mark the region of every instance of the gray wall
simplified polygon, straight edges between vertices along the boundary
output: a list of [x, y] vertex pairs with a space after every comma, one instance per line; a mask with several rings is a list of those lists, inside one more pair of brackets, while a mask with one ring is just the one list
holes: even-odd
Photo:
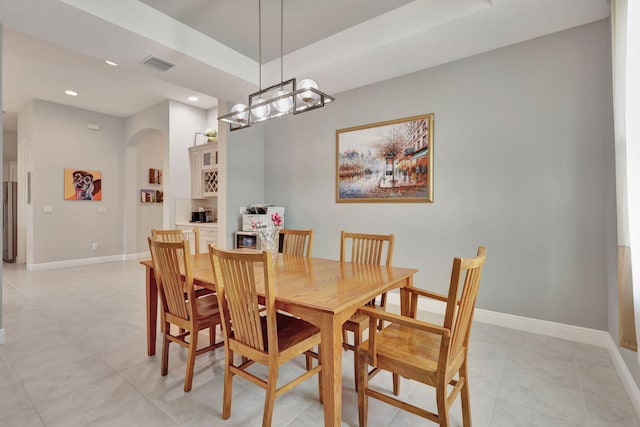
[[265, 164], [264, 127], [259, 125], [250, 128], [232, 132], [228, 132], [227, 141], [227, 156], [226, 160], [227, 182], [227, 248], [233, 248], [234, 232], [241, 228], [240, 213], [240, 207], [244, 207], [254, 203], [264, 203], [265, 185], [264, 178]]
[[[615, 253], [615, 187], [614, 178], [610, 44], [609, 21], [602, 21], [337, 95], [337, 101], [324, 109], [265, 123], [265, 200], [287, 206], [287, 227], [315, 228], [314, 256], [338, 259], [340, 229], [396, 234], [394, 265], [417, 267], [416, 286], [443, 292], [447, 289], [452, 256], [472, 256], [479, 244], [487, 246], [488, 258], [478, 300], [478, 308], [602, 330], [608, 330], [607, 303], [609, 258]], [[359, 203], [335, 204], [335, 129], [434, 112], [435, 116], [434, 169], [434, 204]]]
[[[30, 151], [32, 180], [33, 235], [32, 256], [27, 262], [35, 264], [123, 254], [123, 200], [121, 193], [123, 187], [124, 141], [124, 119], [34, 99], [32, 122], [33, 131]], [[63, 171], [66, 167], [102, 171], [102, 201], [64, 201]], [[94, 131], [87, 128], [88, 123], [98, 123], [101, 131]], [[44, 206], [52, 206], [53, 212], [43, 213]], [[98, 206], [106, 207], [105, 213], [99, 213]], [[98, 243], [98, 250], [92, 250], [92, 242]], [[68, 245], [70, 235], [74, 237], [72, 243]]]

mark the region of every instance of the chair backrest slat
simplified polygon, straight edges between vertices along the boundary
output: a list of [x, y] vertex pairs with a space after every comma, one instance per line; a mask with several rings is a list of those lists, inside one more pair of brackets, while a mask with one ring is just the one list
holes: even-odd
[[279, 231], [283, 238], [282, 254], [287, 254], [310, 257], [312, 248], [313, 236], [313, 230], [303, 230], [283, 229]]
[[[242, 253], [222, 250], [211, 245], [209, 249], [215, 278], [219, 302], [223, 309], [221, 313], [224, 329], [228, 334], [232, 329], [233, 333], [229, 338], [263, 352], [267, 351], [267, 342], [263, 339], [262, 325], [260, 317], [261, 310], [258, 298], [258, 289], [259, 283], [264, 283], [265, 288], [268, 323], [268, 345], [277, 351], [277, 338], [275, 332], [275, 312], [271, 280], [269, 278], [271, 274], [271, 262], [267, 260], [268, 252], [256, 253]], [[258, 272], [264, 273], [262, 277], [255, 274]]]
[[151, 231], [153, 240], [157, 240], [171, 242], [180, 242], [186, 240], [190, 242], [190, 248], [194, 254], [199, 255], [200, 253], [200, 244], [199, 229], [196, 227], [188, 229], [174, 229], [168, 230], [152, 229]]
[[[467, 347], [482, 270], [486, 257], [485, 247], [478, 247], [477, 257], [468, 259], [455, 258], [452, 272], [446, 312], [443, 327], [451, 329], [452, 333], [448, 339], [443, 339], [443, 345], [449, 346], [447, 350], [443, 348], [441, 354], [449, 360], [454, 360], [460, 352], [467, 348]], [[464, 280], [461, 279], [464, 274]]]
[[[393, 253], [394, 239], [394, 234], [384, 235], [356, 233], [341, 231], [340, 261], [348, 261], [356, 263], [381, 265], [383, 258], [385, 259], [384, 265], [391, 265]], [[350, 253], [350, 259], [347, 259], [347, 253]]]
[[195, 295], [191, 270], [191, 259], [188, 241], [169, 242], [156, 240], [149, 238], [149, 244], [154, 266], [154, 271], [161, 298], [165, 311], [185, 320], [189, 320], [195, 311]]

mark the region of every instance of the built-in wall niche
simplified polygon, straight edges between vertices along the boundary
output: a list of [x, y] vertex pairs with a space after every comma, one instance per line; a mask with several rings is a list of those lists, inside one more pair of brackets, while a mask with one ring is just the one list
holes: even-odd
[[201, 210], [211, 210], [214, 220], [218, 218], [217, 211], [218, 206], [217, 203], [217, 199], [213, 198], [209, 199], [176, 199], [175, 215], [176, 223], [178, 224], [191, 222], [192, 212], [198, 212]]
[[[146, 189], [140, 189], [140, 203], [146, 204], [149, 203], [154, 203], [159, 204], [163, 203], [163, 196], [164, 196], [162, 188], [150, 188]], [[148, 168], [148, 184], [152, 186], [160, 186], [162, 183], [162, 170], [155, 168]]]

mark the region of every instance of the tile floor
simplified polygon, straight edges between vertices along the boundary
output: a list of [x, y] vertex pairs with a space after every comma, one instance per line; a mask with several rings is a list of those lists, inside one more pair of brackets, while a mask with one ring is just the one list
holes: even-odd
[[[3, 285], [3, 316], [6, 344], [0, 347], [0, 426], [260, 426], [264, 393], [260, 388], [235, 378], [232, 415], [228, 421], [221, 420], [223, 349], [198, 357], [193, 389], [188, 393], [183, 393], [185, 351], [172, 345], [168, 377], [160, 377], [159, 357], [146, 356], [144, 292], [144, 268], [134, 261], [130, 261], [29, 273], [20, 265], [4, 264]], [[632, 405], [605, 349], [484, 324], [476, 323], [472, 332], [470, 352], [470, 377], [473, 426], [557, 426], [640, 426]], [[317, 381], [310, 380], [276, 400], [273, 426], [310, 427], [324, 425], [322, 408], [317, 399]], [[370, 426], [431, 426], [435, 424], [371, 399], [369, 416]], [[353, 387], [353, 353], [344, 352], [343, 425], [357, 426], [357, 399]], [[404, 398], [435, 408], [432, 390], [404, 379], [400, 388]], [[281, 376], [295, 375], [304, 366], [301, 358], [281, 371]], [[459, 400], [452, 410], [452, 426], [462, 426]], [[381, 387], [390, 388], [390, 376], [379, 375], [373, 381]]]

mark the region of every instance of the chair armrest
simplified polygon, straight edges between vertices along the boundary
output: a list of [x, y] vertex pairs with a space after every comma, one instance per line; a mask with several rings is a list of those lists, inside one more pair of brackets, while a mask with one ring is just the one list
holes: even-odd
[[434, 299], [445, 302], [449, 301], [448, 300], [447, 296], [422, 289], [414, 287], [410, 286], [412, 287], [408, 287], [402, 288], [405, 290], [414, 294], [429, 298]]
[[449, 337], [451, 333], [449, 329], [430, 323], [399, 315], [387, 312], [380, 309], [377, 309], [365, 306], [358, 309], [359, 313], [378, 319], [381, 319], [390, 322], [440, 335], [445, 337]]

